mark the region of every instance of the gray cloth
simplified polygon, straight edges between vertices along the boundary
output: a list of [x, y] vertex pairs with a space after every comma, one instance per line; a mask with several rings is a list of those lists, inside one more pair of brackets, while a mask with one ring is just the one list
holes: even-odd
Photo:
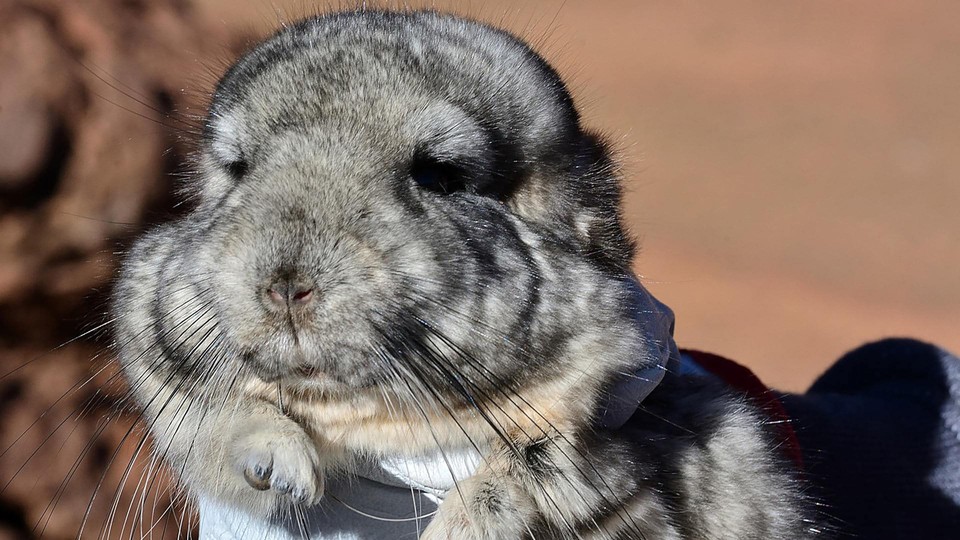
[[628, 373], [624, 373], [609, 392], [608, 396], [599, 413], [599, 425], [606, 429], [620, 429], [636, 411], [639, 405], [655, 388], [668, 372], [677, 372], [680, 361], [680, 354], [673, 338], [675, 317], [671, 309], [658, 300], [637, 281], [631, 277], [627, 279], [634, 292], [633, 297], [632, 316], [645, 341], [650, 347], [646, 357], [638, 359], [635, 369]]

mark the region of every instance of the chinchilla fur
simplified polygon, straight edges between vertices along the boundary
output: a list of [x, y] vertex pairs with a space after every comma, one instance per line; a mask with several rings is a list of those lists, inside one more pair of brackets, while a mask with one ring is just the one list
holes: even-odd
[[710, 381], [668, 377], [621, 430], [598, 428], [597, 409], [617, 377], [644, 362], [653, 346], [635, 328], [633, 245], [623, 228], [617, 167], [601, 139], [583, 129], [571, 98], [558, 74], [522, 41], [491, 26], [439, 13], [361, 11], [319, 16], [288, 26], [244, 55], [217, 84], [188, 192], [195, 205], [183, 218], [145, 233], [126, 258], [113, 301], [121, 366], [155, 440], [155, 452], [172, 467], [191, 496], [212, 498], [257, 517], [292, 513], [321, 499], [330, 474], [348, 475], [359, 456], [415, 455], [445, 448], [475, 447], [484, 457], [479, 469], [444, 502], [421, 538], [614, 538], [795, 539], [815, 536], [793, 465], [776, 450], [763, 413]]

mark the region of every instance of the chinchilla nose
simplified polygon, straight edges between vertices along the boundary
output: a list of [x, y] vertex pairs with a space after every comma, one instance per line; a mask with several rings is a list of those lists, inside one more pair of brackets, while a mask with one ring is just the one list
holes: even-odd
[[264, 288], [264, 298], [268, 307], [274, 309], [299, 309], [308, 306], [317, 296], [315, 284], [310, 280], [288, 277], [274, 280]]

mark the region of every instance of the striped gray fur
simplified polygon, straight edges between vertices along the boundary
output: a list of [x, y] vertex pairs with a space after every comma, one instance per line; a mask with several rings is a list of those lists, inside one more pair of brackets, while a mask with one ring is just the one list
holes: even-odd
[[218, 83], [187, 192], [193, 208], [182, 218], [149, 231], [126, 258], [113, 300], [121, 363], [155, 440], [155, 451], [172, 467], [191, 496], [210, 497], [255, 516], [294, 516], [321, 499], [326, 476], [349, 474], [357, 456], [415, 455], [437, 449], [475, 447], [485, 457], [478, 471], [449, 496], [421, 538], [621, 538], [798, 539], [817, 535], [793, 466], [777, 451], [763, 414], [715, 383], [668, 378], [619, 431], [598, 427], [598, 409], [617, 378], [653, 362], [655, 347], [636, 330], [632, 262], [634, 247], [621, 220], [619, 170], [603, 140], [585, 129], [558, 73], [520, 40], [488, 25], [432, 12], [357, 11], [316, 16], [285, 28], [244, 55]]

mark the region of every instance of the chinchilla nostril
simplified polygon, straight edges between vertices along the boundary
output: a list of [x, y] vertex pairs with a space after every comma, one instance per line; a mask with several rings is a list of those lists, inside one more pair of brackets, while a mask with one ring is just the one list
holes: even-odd
[[312, 300], [314, 292], [312, 288], [310, 289], [300, 290], [294, 291], [291, 295], [291, 301], [295, 303], [306, 303]]
[[266, 287], [265, 292], [266, 299], [272, 304], [278, 307], [301, 307], [310, 303], [316, 296], [314, 288], [311, 284], [287, 280], [279, 280]]
[[270, 301], [276, 304], [281, 305], [286, 305], [285, 293], [279, 291], [275, 288], [272, 287], [267, 289], [267, 295]]

